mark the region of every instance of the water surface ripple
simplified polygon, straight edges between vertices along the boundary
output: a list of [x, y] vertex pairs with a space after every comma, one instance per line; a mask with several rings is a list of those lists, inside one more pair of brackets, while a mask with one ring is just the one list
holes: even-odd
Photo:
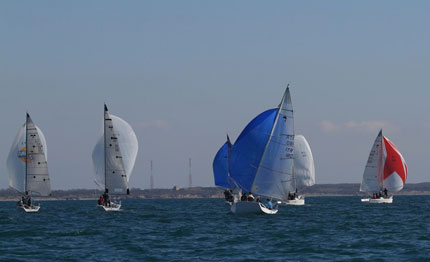
[[39, 213], [29, 215], [15, 208], [15, 202], [0, 202], [0, 261], [7, 261], [430, 261], [430, 196], [395, 196], [393, 205], [383, 205], [361, 203], [359, 197], [307, 197], [306, 206], [296, 207], [281, 207], [277, 215], [256, 215], [240, 216], [231, 214], [227, 205], [220, 199], [196, 199], [152, 200], [146, 199], [124, 200], [122, 212], [105, 212], [97, 208], [94, 201], [43, 201]]

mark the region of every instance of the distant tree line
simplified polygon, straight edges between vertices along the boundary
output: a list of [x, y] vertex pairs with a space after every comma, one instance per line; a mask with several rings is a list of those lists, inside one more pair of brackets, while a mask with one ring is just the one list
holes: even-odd
[[[223, 189], [216, 187], [199, 187], [183, 188], [175, 187], [171, 189], [146, 189], [132, 188], [130, 195], [123, 197], [126, 198], [190, 198], [223, 198]], [[309, 187], [300, 188], [300, 193], [307, 195], [359, 195], [363, 194], [359, 192], [360, 184], [356, 183], [345, 183], [343, 184], [319, 184]], [[97, 189], [72, 189], [68, 190], [52, 190], [52, 198], [65, 199], [75, 199], [96, 198], [102, 194], [102, 191]], [[406, 184], [404, 189], [396, 194], [430, 194], [430, 182], [424, 182], [426, 183]], [[0, 197], [4, 199], [17, 199], [20, 195], [17, 191], [10, 189], [0, 189]]]

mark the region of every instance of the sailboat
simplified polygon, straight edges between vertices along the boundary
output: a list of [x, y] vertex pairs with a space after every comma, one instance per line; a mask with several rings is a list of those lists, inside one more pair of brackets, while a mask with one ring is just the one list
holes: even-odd
[[[277, 109], [276, 108], [268, 110], [255, 117], [245, 128], [241, 133], [235, 143], [232, 150], [231, 160], [230, 175], [243, 192], [250, 194], [254, 194], [264, 201], [279, 200], [286, 201], [289, 193], [293, 191], [292, 182], [294, 163], [294, 129], [293, 110], [289, 88], [288, 86]], [[276, 214], [278, 210], [276, 205], [271, 209], [262, 203], [257, 201], [238, 201], [232, 204], [231, 211], [234, 213], [257, 213]]]
[[106, 211], [118, 211], [121, 207], [121, 202], [111, 201], [109, 195], [117, 195], [115, 196], [125, 195], [130, 193], [128, 182], [134, 166], [138, 150], [138, 143], [137, 138], [131, 126], [121, 118], [114, 115], [110, 114], [106, 105], [104, 105], [104, 110], [103, 131], [98, 141], [93, 150], [92, 157], [95, 176], [95, 182], [100, 188], [104, 189], [103, 200], [100, 206]]
[[234, 201], [239, 199], [241, 193], [239, 188], [235, 184], [229, 173], [231, 155], [232, 145], [227, 134], [227, 141], [223, 145], [218, 151], [213, 161], [213, 169], [215, 185], [219, 187], [224, 189], [224, 193], [226, 202], [231, 205]]
[[360, 191], [369, 194], [373, 193], [372, 197], [367, 197], [362, 199], [361, 202], [380, 203], [392, 203], [394, 197], [387, 192], [397, 192], [402, 189], [407, 178], [407, 174], [408, 172], [406, 163], [402, 155], [395, 145], [386, 137], [382, 135], [382, 130], [381, 130], [376, 138], [371, 150], [369, 156], [364, 172], [360, 189]]
[[305, 200], [304, 196], [298, 194], [298, 187], [311, 186], [315, 184], [315, 170], [313, 157], [311, 149], [309, 143], [303, 135], [295, 135], [294, 142], [294, 163], [293, 182], [293, 186], [296, 190], [295, 192], [289, 195], [289, 199], [284, 204], [291, 205], [305, 205]]
[[46, 140], [42, 132], [33, 122], [28, 112], [26, 115], [26, 121], [20, 128], [12, 144], [7, 160], [7, 165], [9, 176], [9, 186], [19, 192], [22, 196], [18, 204], [26, 212], [38, 212], [40, 208], [40, 205], [32, 203], [32, 196], [51, 196], [51, 191], [50, 180], [48, 172], [47, 159], [47, 149]]

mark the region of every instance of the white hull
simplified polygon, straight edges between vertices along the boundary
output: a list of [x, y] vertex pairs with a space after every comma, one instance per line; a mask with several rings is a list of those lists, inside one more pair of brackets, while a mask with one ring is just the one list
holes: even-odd
[[363, 198], [362, 197], [361, 202], [369, 202], [370, 198]]
[[279, 211], [276, 209], [269, 209], [265, 207], [262, 203], [253, 201], [252, 202], [244, 201], [240, 201], [242, 202], [237, 202], [232, 204], [231, 209], [232, 213], [237, 214], [275, 214]]
[[117, 203], [113, 202], [111, 202], [110, 206], [100, 205], [97, 206], [104, 208], [103, 209], [106, 211], [119, 211], [121, 207], [121, 202]]
[[23, 205], [22, 207], [25, 212], [30, 213], [34, 213], [39, 211], [40, 207], [39, 205], [35, 206], [36, 205], [26, 206], [28, 205]]
[[369, 199], [369, 203], [392, 203], [393, 201], [393, 197], [391, 196], [386, 198], [382, 197], [374, 199], [373, 198]]
[[305, 205], [305, 198], [303, 196], [300, 196], [296, 197], [296, 198], [292, 200], [288, 200], [285, 202], [283, 202], [287, 205]]

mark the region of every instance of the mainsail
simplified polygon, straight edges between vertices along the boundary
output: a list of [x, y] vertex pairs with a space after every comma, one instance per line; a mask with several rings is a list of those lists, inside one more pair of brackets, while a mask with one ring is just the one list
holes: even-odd
[[220, 148], [215, 157], [213, 161], [213, 169], [214, 175], [215, 185], [218, 186], [225, 188], [232, 188], [229, 172], [230, 155], [232, 147], [231, 143], [227, 135], [227, 140], [224, 145]]
[[382, 129], [376, 138], [370, 153], [365, 169], [360, 187], [360, 191], [365, 192], [377, 192], [386, 189], [391, 192], [399, 192], [403, 187], [407, 177], [407, 166], [405, 161], [399, 150], [396, 147], [389, 139], [382, 135]]
[[42, 132], [33, 122], [29, 114], [27, 114], [26, 123], [21, 126], [14, 140], [7, 159], [7, 166], [9, 174], [9, 186], [23, 194], [27, 192], [32, 195], [47, 196], [51, 194], [50, 180], [48, 172], [47, 161], [47, 151], [46, 140]]
[[239, 136], [233, 147], [231, 158], [231, 166], [230, 170], [231, 176], [238, 185], [246, 192], [251, 192], [255, 194], [277, 199], [286, 199], [289, 192], [293, 191], [292, 181], [292, 177], [294, 165], [294, 132], [293, 109], [288, 86], [278, 108], [268, 110], [260, 114], [249, 123]]
[[303, 135], [295, 135], [294, 142], [294, 173], [295, 183], [297, 187], [304, 186], [311, 186], [315, 184], [315, 172], [314, 161], [311, 149], [306, 139]]
[[103, 132], [94, 148], [92, 155], [96, 184], [100, 187], [108, 190], [112, 194], [125, 194], [129, 192], [128, 182], [134, 166], [138, 150], [138, 144], [136, 136], [130, 125], [122, 119], [109, 113], [106, 104], [105, 106], [103, 128]]

